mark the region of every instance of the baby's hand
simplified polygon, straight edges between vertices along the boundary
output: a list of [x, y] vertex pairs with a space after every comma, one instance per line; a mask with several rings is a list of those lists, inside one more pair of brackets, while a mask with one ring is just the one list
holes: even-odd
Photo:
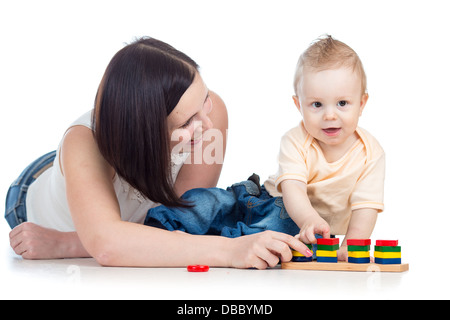
[[338, 261], [348, 261], [348, 247], [346, 246], [341, 246], [337, 252]]
[[310, 243], [312, 244], [317, 242], [316, 239], [315, 234], [321, 234], [325, 238], [330, 238], [330, 228], [328, 224], [325, 220], [320, 217], [315, 217], [306, 220], [300, 228], [300, 232], [298, 236], [299, 240], [305, 243]]

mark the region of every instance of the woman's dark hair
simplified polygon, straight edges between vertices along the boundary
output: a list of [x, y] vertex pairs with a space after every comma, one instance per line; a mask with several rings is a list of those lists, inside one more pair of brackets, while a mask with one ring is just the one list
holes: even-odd
[[94, 135], [101, 153], [108, 163], [115, 169], [117, 173], [144, 196], [149, 199], [167, 206], [188, 206], [176, 194], [174, 190], [171, 171], [171, 159], [167, 121], [167, 117], [175, 107], [184, 93], [193, 82], [198, 66], [191, 58], [167, 44], [152, 38], [141, 38], [118, 51], [107, 67], [96, 96], [92, 124]]

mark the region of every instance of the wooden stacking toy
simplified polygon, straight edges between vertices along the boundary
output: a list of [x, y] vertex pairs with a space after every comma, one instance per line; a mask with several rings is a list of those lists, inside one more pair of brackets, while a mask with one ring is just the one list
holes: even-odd
[[316, 252], [317, 262], [321, 263], [325, 262], [326, 263], [337, 263], [338, 261], [337, 255], [337, 251], [339, 248], [339, 239], [337, 238], [323, 239], [325, 238], [320, 238], [318, 239], [317, 240], [317, 248]]
[[348, 252], [348, 262], [351, 263], [370, 263], [370, 250], [371, 240], [369, 239], [349, 239], [347, 240]]
[[[313, 260], [312, 257], [306, 257], [298, 252], [293, 250], [293, 257], [291, 262], [283, 262], [281, 265], [282, 269], [309, 270], [340, 271], [354, 271], [377, 272], [403, 272], [409, 270], [409, 264], [401, 262], [401, 248], [398, 244], [398, 240], [377, 240], [374, 249], [374, 262], [371, 262], [370, 251], [371, 239], [347, 239], [348, 257], [348, 262], [344, 261], [338, 261], [337, 254], [339, 247], [339, 238], [332, 238], [330, 239], [317, 239], [317, 247], [316, 254], [317, 260]], [[307, 245], [310, 250], [314, 247]]]
[[376, 245], [374, 251], [375, 263], [380, 264], [401, 264], [401, 246], [398, 246], [398, 240], [377, 240]]

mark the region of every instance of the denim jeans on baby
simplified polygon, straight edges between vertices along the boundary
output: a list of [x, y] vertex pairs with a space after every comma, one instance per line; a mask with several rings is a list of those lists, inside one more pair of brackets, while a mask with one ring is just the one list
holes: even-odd
[[198, 188], [187, 191], [181, 198], [191, 203], [193, 207], [185, 208], [158, 206], [149, 210], [144, 224], [165, 229], [170, 231], [179, 230], [192, 234], [203, 235], [220, 235], [228, 237], [235, 237], [252, 234], [268, 230], [278, 231], [292, 235], [299, 234], [299, 228], [288, 215], [285, 208], [281, 197], [271, 197], [264, 187], [260, 188], [255, 182], [248, 180], [234, 184], [226, 189], [214, 188]]
[[7, 193], [5, 209], [5, 217], [11, 228], [12, 228], [26, 221], [27, 221], [26, 200], [27, 191], [30, 184], [34, 182], [41, 173], [50, 166], [52, 165], [57, 151], [52, 151], [40, 157], [30, 164], [11, 185]]

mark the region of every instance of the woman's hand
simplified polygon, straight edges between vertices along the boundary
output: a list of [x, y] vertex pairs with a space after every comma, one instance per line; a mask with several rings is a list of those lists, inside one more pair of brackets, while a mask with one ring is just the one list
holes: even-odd
[[45, 228], [30, 222], [25, 222], [14, 228], [9, 234], [10, 240], [10, 244], [15, 253], [22, 256], [25, 259], [51, 259], [75, 257], [88, 257], [89, 255], [83, 247], [76, 233], [77, 232], [61, 232], [53, 229]]
[[250, 268], [265, 269], [268, 267], [275, 267], [281, 258], [281, 262], [289, 262], [292, 258], [291, 248], [303, 254], [308, 257], [313, 255], [312, 253], [303, 243], [291, 236], [283, 233], [272, 231], [263, 232], [231, 239], [232, 244], [230, 254], [230, 261], [229, 266], [237, 268]]

